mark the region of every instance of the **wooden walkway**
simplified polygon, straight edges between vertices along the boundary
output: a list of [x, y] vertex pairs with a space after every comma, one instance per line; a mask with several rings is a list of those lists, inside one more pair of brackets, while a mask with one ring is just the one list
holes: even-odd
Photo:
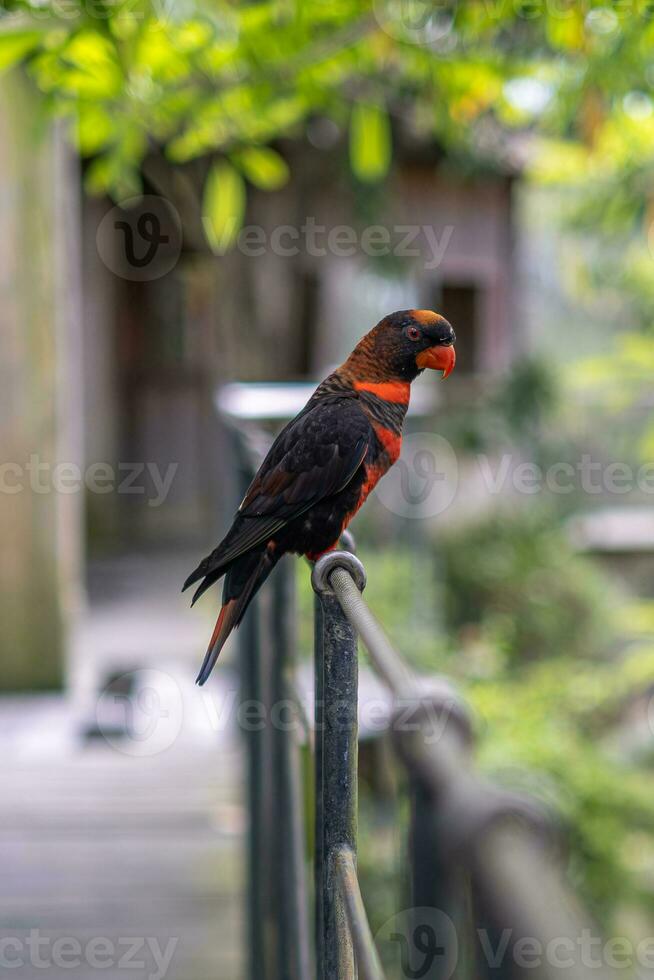
[[[63, 756], [46, 751], [43, 760], [30, 756], [3, 764], [0, 833], [0, 938], [17, 937], [9, 946], [0, 947], [8, 961], [21, 957], [25, 965], [6, 972], [17, 980], [46, 976], [51, 980], [100, 975], [108, 979], [162, 977], [155, 951], [173, 953], [166, 980], [236, 980], [241, 977], [242, 877], [241, 839], [243, 830], [238, 753], [235, 746], [221, 751], [175, 746], [151, 758], [134, 758], [97, 741]], [[86, 944], [97, 937], [106, 937], [115, 947], [115, 967], [96, 970]], [[76, 957], [64, 948], [64, 964], [57, 967], [54, 940], [65, 937], [77, 940], [83, 950], [78, 968], [65, 965]], [[31, 929], [39, 929], [41, 959], [52, 961], [49, 970], [37, 967], [25, 942]], [[132, 960], [143, 962], [143, 969], [118, 965], [119, 956], [127, 956], [129, 937], [142, 941]], [[31, 702], [26, 710], [37, 724], [39, 707]], [[102, 943], [98, 959], [112, 959]]]
[[[0, 698], [0, 973], [16, 980], [71, 980], [98, 977], [114, 980], [242, 980], [243, 856], [242, 756], [234, 719], [226, 715], [218, 728], [192, 679], [201, 647], [195, 634], [181, 643], [185, 629], [183, 617], [176, 636], [165, 659], [154, 666], [146, 654], [145, 639], [125, 645], [119, 600], [112, 599], [111, 609], [101, 606], [85, 625], [85, 643], [95, 677], [126, 669], [143, 670], [147, 688], [151, 671], [155, 688], [162, 677], [174, 695], [173, 715], [165, 698], [160, 705], [164, 719], [162, 744], [116, 738], [82, 738], [78, 698], [51, 697]], [[219, 706], [234, 693], [236, 677], [226, 664], [212, 685], [211, 693]], [[112, 640], [93, 649], [95, 624], [111, 620]], [[143, 634], [151, 644], [153, 631], [143, 628], [157, 597], [148, 596], [139, 612]], [[138, 602], [130, 600], [129, 623], [139, 620]], [[175, 599], [169, 602], [166, 623], [175, 625]], [[196, 625], [204, 643], [207, 624], [200, 615]], [[173, 726], [174, 739], [166, 738], [166, 724]], [[149, 719], [137, 715], [137, 728]]]

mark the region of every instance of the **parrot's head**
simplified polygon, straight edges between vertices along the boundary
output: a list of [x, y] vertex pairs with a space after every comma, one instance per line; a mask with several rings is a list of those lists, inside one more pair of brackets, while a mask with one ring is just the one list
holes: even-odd
[[443, 378], [447, 378], [454, 368], [456, 359], [454, 345], [456, 338], [453, 328], [443, 316], [429, 310], [405, 310], [390, 314], [380, 321], [359, 345], [367, 355], [367, 360], [374, 358], [379, 370], [386, 378], [411, 381], [426, 368], [442, 371]]

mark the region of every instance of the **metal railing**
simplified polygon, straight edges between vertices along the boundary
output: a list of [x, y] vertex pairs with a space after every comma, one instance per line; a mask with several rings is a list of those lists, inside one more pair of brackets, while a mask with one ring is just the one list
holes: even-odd
[[[611, 971], [584, 958], [582, 936], [597, 933], [560, 873], [560, 845], [554, 820], [536, 802], [496, 787], [476, 774], [470, 762], [473, 734], [469, 711], [453, 687], [444, 680], [422, 682], [395, 650], [363, 599], [366, 575], [362, 564], [350, 551], [335, 551], [320, 558], [310, 573], [315, 597], [315, 715], [312, 725], [306, 717], [295, 688], [295, 610], [292, 560], [283, 559], [246, 618], [240, 633], [244, 702], [268, 724], [247, 726], [249, 828], [248, 843], [248, 976], [255, 980], [383, 980], [384, 975], [365, 909], [357, 874], [358, 638], [365, 644], [372, 667], [392, 694], [393, 708], [389, 729], [410, 796], [409, 843], [409, 895], [397, 907], [408, 904], [406, 935], [394, 936], [402, 962], [394, 977], [434, 980], [529, 977], [538, 980], [583, 980], [607, 977]], [[244, 482], [248, 482], [259, 453], [239, 436], [235, 442]], [[311, 895], [306, 863], [314, 858], [314, 940], [308, 923]], [[307, 758], [313, 761], [313, 793], [305, 793], [307, 769]], [[313, 841], [307, 839], [307, 813], [313, 808]]]

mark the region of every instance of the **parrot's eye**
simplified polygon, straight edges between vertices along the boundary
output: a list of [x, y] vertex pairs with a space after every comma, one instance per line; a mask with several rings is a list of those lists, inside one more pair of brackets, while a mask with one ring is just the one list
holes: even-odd
[[407, 337], [412, 341], [416, 341], [420, 339], [421, 335], [421, 331], [415, 326], [409, 326], [406, 332]]

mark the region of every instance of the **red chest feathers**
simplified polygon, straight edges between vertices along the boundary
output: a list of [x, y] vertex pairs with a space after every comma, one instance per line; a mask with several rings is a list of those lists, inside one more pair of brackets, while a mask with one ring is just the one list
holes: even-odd
[[374, 461], [366, 464], [366, 479], [362, 489], [359, 507], [362, 504], [381, 478], [396, 461], [400, 455], [402, 436], [377, 424], [373, 426], [379, 442], [383, 450]]
[[386, 456], [386, 466], [383, 472], [396, 462], [400, 455], [402, 439], [401, 435], [378, 424], [374, 424], [373, 427], [378, 440], [383, 449], [381, 464], [384, 460]]

